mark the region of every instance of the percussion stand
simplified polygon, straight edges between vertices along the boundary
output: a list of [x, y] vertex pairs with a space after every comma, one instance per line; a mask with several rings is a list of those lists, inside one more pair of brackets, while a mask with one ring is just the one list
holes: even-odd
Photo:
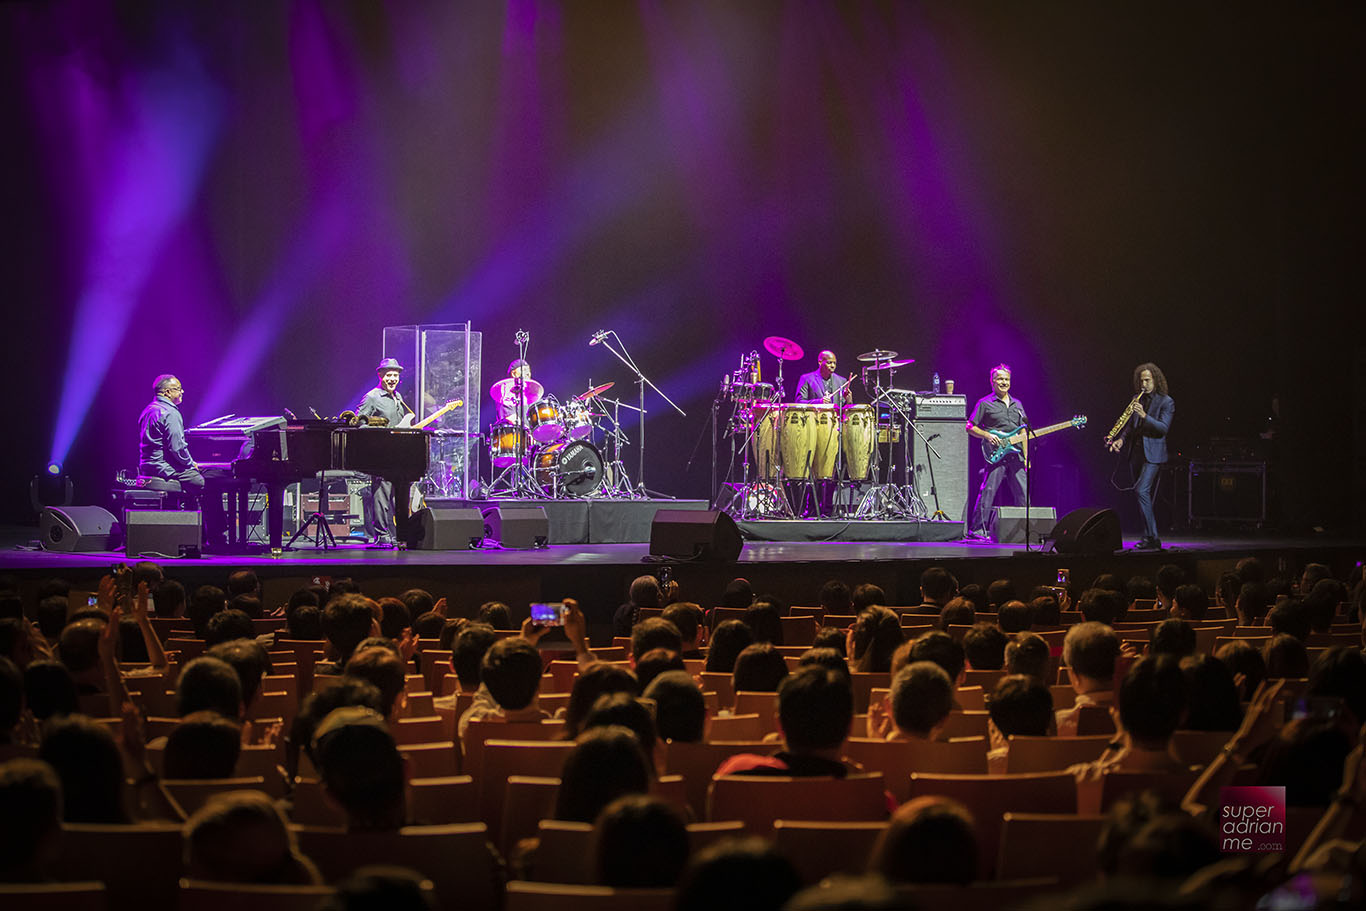
[[[516, 398], [517, 429], [516, 434], [516, 459], [510, 468], [511, 474], [510, 493], [534, 499], [545, 499], [547, 495], [533, 474], [530, 464], [530, 436], [527, 417], [527, 404], [525, 396], [525, 383], [519, 369], [513, 387]], [[530, 333], [519, 329], [514, 336], [518, 347], [518, 358], [525, 362]]]
[[[621, 445], [630, 445], [629, 440], [621, 429], [619, 417], [620, 408], [625, 407], [630, 410], [636, 410], [633, 406], [624, 404], [618, 400], [601, 397], [603, 401], [599, 403], [604, 415], [612, 422], [613, 428], [609, 435], [612, 443], [612, 459], [607, 464], [606, 470], [611, 473], [613, 480], [606, 492], [610, 495], [626, 499], [634, 499], [636, 495], [620, 456]], [[612, 403], [613, 413], [608, 412], [605, 403]]]
[[648, 498], [651, 492], [646, 487], [643, 479], [644, 471], [645, 441], [645, 386], [648, 385], [682, 416], [687, 417], [686, 413], [645, 376], [635, 363], [615, 330], [609, 330], [608, 333], [622, 351], [618, 351], [605, 336], [601, 343], [635, 374], [639, 392], [640, 435], [639, 454], [639, 471], [637, 477], [637, 488], [640, 498]]
[[[919, 516], [912, 503], [908, 501], [903, 490], [893, 482], [895, 473], [893, 431], [895, 423], [891, 422], [888, 427], [888, 459], [886, 475], [880, 475], [880, 481], [866, 492], [855, 514], [856, 518], [895, 519], [920, 518], [925, 507], [921, 504]], [[873, 404], [886, 403], [894, 414], [904, 418], [904, 413], [880, 385]], [[881, 451], [880, 446], [877, 451], [880, 459]]]

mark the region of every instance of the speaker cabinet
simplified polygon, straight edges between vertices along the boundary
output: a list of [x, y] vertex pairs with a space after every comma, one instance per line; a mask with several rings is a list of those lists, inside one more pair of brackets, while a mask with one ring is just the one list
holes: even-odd
[[689, 560], [732, 562], [738, 559], [743, 545], [739, 529], [731, 517], [722, 511], [660, 509], [656, 512], [651, 527], [649, 554]]
[[498, 541], [503, 547], [519, 549], [546, 547], [549, 539], [549, 522], [544, 508], [537, 506], [499, 506], [488, 508], [483, 513], [484, 535]]
[[144, 555], [178, 557], [182, 545], [198, 548], [202, 545], [201, 522], [201, 513], [197, 511], [146, 511], [130, 510], [126, 518], [126, 556], [131, 557]]
[[[1025, 544], [1025, 521], [1026, 511], [1023, 506], [1001, 506], [994, 508], [992, 534], [997, 543]], [[1050, 537], [1056, 523], [1056, 510], [1050, 506], [1031, 506], [1028, 515], [1029, 522], [1028, 527], [1030, 542], [1041, 542], [1046, 538]]]
[[1099, 555], [1114, 553], [1122, 548], [1122, 539], [1119, 518], [1112, 509], [1080, 508], [1068, 513], [1058, 520], [1054, 528], [1052, 538], [1056, 553]]
[[410, 534], [408, 545], [411, 549], [430, 550], [463, 550], [478, 547], [484, 536], [484, 517], [477, 508], [425, 507], [412, 516], [409, 524]]
[[[919, 420], [914, 423], [918, 433], [913, 434], [912, 455], [915, 488], [933, 518], [965, 523], [968, 509], [969, 439], [962, 420]], [[926, 446], [927, 441], [933, 452]]]
[[109, 551], [113, 549], [119, 528], [115, 515], [98, 506], [43, 507], [39, 517], [40, 544], [43, 549], [49, 551], [85, 553]]

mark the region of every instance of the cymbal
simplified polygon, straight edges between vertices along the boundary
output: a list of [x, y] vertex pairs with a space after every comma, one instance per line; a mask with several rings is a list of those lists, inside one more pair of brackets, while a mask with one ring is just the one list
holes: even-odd
[[907, 358], [899, 360], [881, 360], [871, 363], [867, 369], [876, 370], [888, 369], [911, 365], [916, 362], [914, 358]]
[[858, 355], [857, 360], [861, 362], [879, 362], [891, 360], [897, 356], [897, 352], [885, 349], [874, 349], [874, 350]]
[[[515, 402], [515, 393], [512, 387], [519, 381], [512, 376], [493, 384], [490, 390], [491, 397], [495, 402], [502, 403], [505, 398], [512, 398]], [[544, 388], [538, 381], [528, 379], [522, 381], [522, 395], [526, 404], [531, 405], [543, 396]]]
[[574, 401], [584, 401], [608, 390], [613, 387], [614, 382], [610, 382], [591, 388], [587, 391], [574, 397]]
[[771, 336], [764, 339], [764, 347], [767, 352], [783, 360], [797, 360], [803, 358], [804, 352], [800, 345], [789, 339], [778, 336]]

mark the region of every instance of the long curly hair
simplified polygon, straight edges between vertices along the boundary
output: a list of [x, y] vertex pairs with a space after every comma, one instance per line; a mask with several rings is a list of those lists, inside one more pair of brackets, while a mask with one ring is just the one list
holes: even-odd
[[1162, 371], [1155, 363], [1146, 362], [1139, 365], [1134, 369], [1132, 379], [1133, 389], [1136, 394], [1141, 392], [1141, 374], [1145, 369], [1151, 372], [1154, 382], [1155, 391], [1164, 396], [1169, 394], [1167, 381]]

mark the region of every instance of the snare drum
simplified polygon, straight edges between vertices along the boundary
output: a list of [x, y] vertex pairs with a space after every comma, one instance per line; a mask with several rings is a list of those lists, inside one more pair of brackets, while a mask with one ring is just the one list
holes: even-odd
[[872, 405], [865, 405], [844, 406], [842, 414], [842, 447], [845, 464], [850, 480], [866, 480], [870, 475], [875, 434], [875, 417]]
[[488, 437], [491, 461], [494, 468], [501, 469], [512, 465], [525, 458], [531, 436], [524, 430], [520, 431], [516, 424], [504, 422], [491, 426]]
[[585, 402], [572, 400], [564, 404], [564, 416], [565, 438], [570, 439], [589, 439], [596, 428], [595, 417]]
[[560, 408], [557, 401], [551, 395], [527, 407], [527, 414], [531, 437], [538, 443], [550, 443], [562, 438], [564, 430]]

